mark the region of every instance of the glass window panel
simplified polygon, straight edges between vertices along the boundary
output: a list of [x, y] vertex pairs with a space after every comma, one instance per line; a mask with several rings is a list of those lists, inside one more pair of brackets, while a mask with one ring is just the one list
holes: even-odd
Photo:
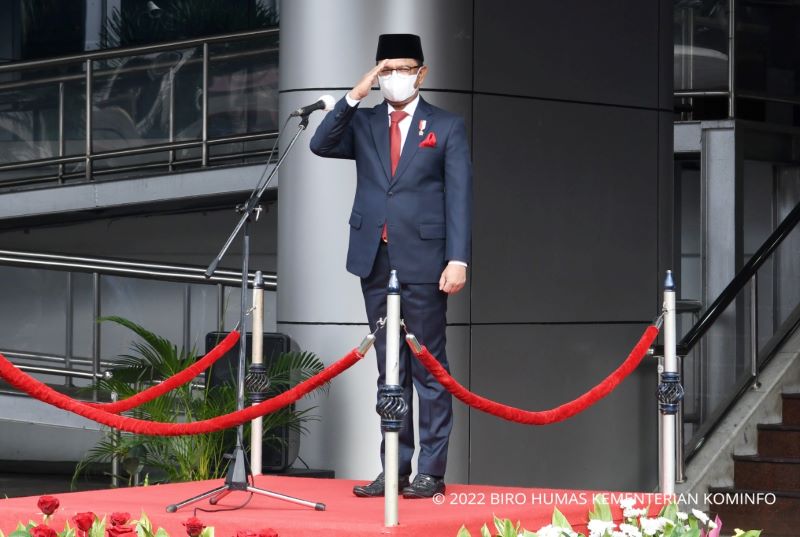
[[84, 273], [73, 273], [73, 356], [77, 359], [90, 360], [92, 356], [93, 334], [94, 319], [93, 314], [94, 305], [93, 298], [93, 275]]
[[[699, 154], [677, 156], [675, 162], [675, 183], [677, 204], [676, 213], [678, 232], [676, 239], [676, 250], [678, 254], [679, 282], [678, 297], [683, 300], [700, 300], [702, 296], [702, 239], [700, 160]], [[688, 312], [678, 316], [678, 338], [686, 333], [697, 320], [697, 314]]]
[[166, 142], [169, 140], [169, 68], [155, 55], [143, 55], [97, 62], [93, 63], [94, 75], [92, 101], [92, 135], [94, 152], [101, 152]]
[[209, 137], [219, 137], [238, 134], [273, 131], [278, 130], [278, 55], [277, 38], [241, 41], [210, 46], [209, 83]]
[[686, 392], [684, 403], [684, 411], [687, 428], [686, 444], [690, 447], [699, 439], [690, 437], [716, 416], [726, 405], [730, 399], [750, 376], [750, 329], [749, 286], [744, 289], [722, 314], [684, 360], [684, 385]]
[[800, 225], [793, 230], [781, 244], [774, 256], [774, 270], [775, 324], [776, 328], [781, 326], [800, 303], [800, 287], [797, 282], [800, 281], [800, 257], [798, 253], [800, 249]]
[[104, 47], [131, 46], [222, 34], [273, 27], [277, 26], [279, 22], [277, 2], [256, 0], [157, 0], [154, 7], [140, 0], [121, 0], [119, 9], [114, 8], [108, 15], [108, 21], [104, 30]]
[[172, 68], [174, 80], [174, 135], [176, 141], [197, 140], [202, 139], [202, 47], [180, 50], [180, 57]]
[[[83, 65], [79, 62], [48, 69], [26, 70], [0, 75], [0, 164], [29, 161], [84, 153], [85, 146], [85, 99]], [[70, 173], [81, 167], [83, 163], [71, 163], [60, 168], [56, 165], [14, 170], [0, 173], [0, 180], [23, 182], [28, 179], [47, 176], [54, 177]], [[61, 122], [63, 122], [63, 135], [60, 135]]]
[[205, 335], [210, 332], [221, 331], [217, 324], [217, 285], [207, 285], [197, 284], [191, 286], [190, 346], [194, 348], [200, 356], [205, 353]]
[[0, 339], [3, 349], [23, 352], [42, 353], [63, 356], [65, 351], [66, 332], [65, 328], [66, 294], [66, 273], [62, 272], [20, 267], [0, 266], [0, 294], [3, 298], [3, 306], [0, 310]]
[[[179, 346], [183, 343], [183, 324], [184, 284], [158, 281], [108, 276], [103, 276], [101, 280], [101, 316], [120, 316], [137, 323]], [[111, 361], [118, 355], [130, 353], [130, 344], [137, 338], [131, 331], [114, 323], [104, 322], [102, 326], [101, 337], [102, 359]]]
[[674, 48], [674, 88], [680, 90], [728, 90], [728, 0], [674, 0], [673, 16]]
[[769, 162], [744, 160], [743, 164], [742, 187], [742, 215], [743, 265], [751, 257], [773, 230], [775, 221], [774, 210], [774, 171], [773, 164]]

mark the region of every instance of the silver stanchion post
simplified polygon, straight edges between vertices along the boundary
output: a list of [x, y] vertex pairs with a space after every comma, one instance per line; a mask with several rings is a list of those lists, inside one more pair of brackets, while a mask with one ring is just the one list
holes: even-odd
[[664, 359], [663, 368], [660, 372], [660, 381], [658, 389], [658, 397], [660, 414], [659, 483], [661, 493], [665, 495], [673, 495], [675, 491], [676, 471], [676, 414], [683, 396], [683, 388], [681, 383], [676, 354], [675, 282], [671, 271], [667, 271], [664, 286]]
[[[255, 277], [253, 289], [253, 316], [251, 365], [248, 377], [252, 385], [248, 387], [252, 404], [257, 404], [264, 399], [254, 395], [252, 383], [254, 372], [266, 379], [266, 372], [263, 363], [263, 330], [264, 308], [264, 285], [262, 273], [258, 271]], [[252, 475], [262, 475], [263, 418], [259, 416], [251, 421], [251, 454], [250, 458]]]
[[[120, 431], [112, 427], [111, 432], [111, 439], [114, 449], [114, 453], [111, 459], [111, 488], [119, 488], [119, 457], [116, 451], [120, 443]], [[118, 402], [118, 395], [116, 391], [111, 391], [110, 397], [112, 402]]]
[[399, 384], [400, 318], [400, 286], [396, 271], [392, 269], [387, 291], [386, 345], [385, 368], [385, 384], [381, 387], [377, 408], [378, 413], [381, 417], [381, 426], [384, 436], [385, 519], [385, 527], [393, 527], [398, 525], [398, 474], [399, 456], [398, 452], [399, 434], [404, 417], [409, 410], [403, 398], [403, 390]]

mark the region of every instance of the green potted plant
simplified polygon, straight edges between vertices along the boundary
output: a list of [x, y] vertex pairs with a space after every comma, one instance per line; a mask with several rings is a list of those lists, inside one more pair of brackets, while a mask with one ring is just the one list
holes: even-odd
[[[122, 462], [121, 468], [125, 475], [119, 476], [131, 483], [144, 468], [148, 480], [171, 482], [211, 479], [223, 476], [228, 468], [224, 455], [234, 446], [236, 429], [200, 435], [165, 437], [112, 432], [90, 450], [76, 468], [72, 483], [91, 465], [110, 462], [114, 458]], [[131, 344], [131, 354], [120, 356], [110, 378], [99, 379], [93, 388], [108, 393], [116, 392], [122, 400], [194, 364], [197, 358], [195, 350], [180, 349], [168, 340], [129, 320], [119, 317], [106, 317], [102, 321], [113, 322], [129, 329], [139, 338]], [[126, 413], [136, 418], [164, 422], [199, 421], [236, 411], [236, 388], [230, 385], [212, 386], [189, 383]], [[314, 354], [305, 352], [284, 353], [268, 366], [268, 374], [271, 380], [269, 397], [276, 395], [321, 372], [325, 366]], [[313, 408], [298, 410], [287, 407], [263, 417], [264, 437], [266, 441], [278, 441], [274, 434], [276, 428], [284, 426], [305, 432], [304, 424], [313, 418]]]

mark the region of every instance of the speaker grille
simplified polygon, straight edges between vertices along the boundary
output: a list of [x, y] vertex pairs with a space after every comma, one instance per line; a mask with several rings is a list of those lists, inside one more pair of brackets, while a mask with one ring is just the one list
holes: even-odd
[[[299, 432], [286, 426], [281, 426], [268, 431], [274, 439], [265, 439], [262, 445], [262, 464], [264, 472], [283, 472], [292, 465], [296, 459], [299, 451]], [[207, 384], [211, 387], [226, 385], [236, 386], [238, 374], [239, 344], [237, 343], [206, 372]], [[282, 353], [298, 350], [297, 346], [287, 335], [279, 333], [263, 333], [263, 361], [268, 370]], [[227, 334], [223, 332], [211, 332], [206, 335], [206, 353], [214, 348]], [[246, 365], [251, 362], [252, 333], [246, 333]], [[294, 411], [294, 404], [289, 408]]]

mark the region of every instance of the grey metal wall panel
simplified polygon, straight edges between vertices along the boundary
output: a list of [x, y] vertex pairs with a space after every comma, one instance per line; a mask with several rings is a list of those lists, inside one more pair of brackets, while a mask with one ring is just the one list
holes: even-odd
[[657, 209], [659, 214], [658, 223], [659, 266], [658, 273], [654, 275], [657, 283], [656, 304], [660, 299], [659, 295], [666, 270], [677, 270], [675, 252], [675, 234], [674, 230], [675, 220], [675, 201], [674, 152], [672, 112], [660, 112], [658, 118], [659, 145], [658, 162], [658, 202]]
[[[658, 86], [659, 96], [658, 105], [662, 110], [673, 111], [673, 94], [674, 88], [673, 77], [674, 71], [673, 67], [674, 57], [674, 38], [672, 29], [674, 4], [674, 0], [659, 0], [659, 16], [657, 32], [659, 39], [658, 62], [659, 82]], [[670, 114], [670, 124], [672, 121], [672, 114]]]
[[656, 108], [658, 100], [658, 3], [653, 1], [623, 0], [612, 2], [599, 2], [595, 0], [549, 0], [532, 2], [527, 0], [504, 1], [475, 0], [475, 91], [592, 102], [620, 104]]
[[[511, 423], [473, 410], [471, 417], [471, 465], [470, 482], [475, 483], [540, 487], [615, 490], [649, 490], [657, 484], [657, 412], [654, 394], [656, 386], [656, 366], [652, 359], [645, 359], [641, 366], [610, 395], [585, 412], [559, 424], [543, 426], [529, 426]], [[472, 333], [472, 389], [481, 395], [529, 410], [549, 409], [579, 396], [611, 373], [626, 357], [644, 330], [642, 325], [530, 325], [526, 326], [474, 326]]]
[[654, 312], [657, 228], [656, 158], [658, 147], [656, 112], [642, 110], [476, 95], [474, 116], [475, 214], [473, 241], [472, 322], [487, 322], [648, 320]]

